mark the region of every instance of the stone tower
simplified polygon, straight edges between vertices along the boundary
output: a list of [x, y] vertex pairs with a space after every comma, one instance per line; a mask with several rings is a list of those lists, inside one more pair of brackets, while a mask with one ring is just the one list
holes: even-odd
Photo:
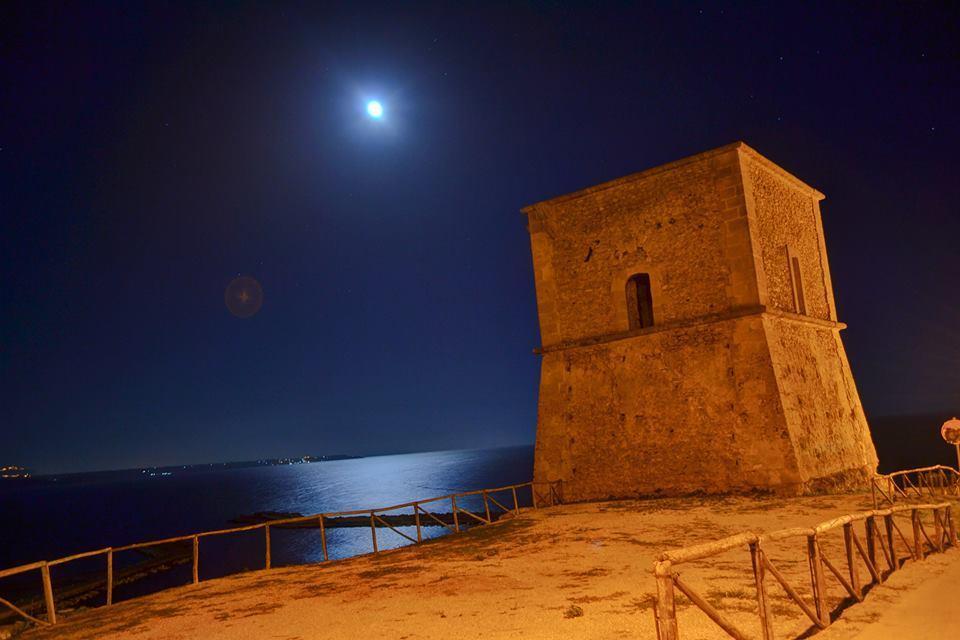
[[822, 194], [740, 142], [524, 208], [531, 240], [542, 342], [542, 361], [534, 476], [537, 481], [562, 480], [565, 500], [590, 500], [641, 495], [769, 489], [789, 494], [860, 485], [875, 471], [877, 457], [839, 333], [846, 326], [837, 320], [819, 207]]

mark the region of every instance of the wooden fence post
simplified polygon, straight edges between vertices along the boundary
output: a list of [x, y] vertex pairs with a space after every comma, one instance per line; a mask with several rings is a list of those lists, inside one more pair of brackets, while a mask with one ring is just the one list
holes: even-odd
[[113, 563], [113, 550], [111, 547], [107, 552], [107, 568], [106, 591], [106, 605], [108, 606], [112, 605], [113, 599], [113, 584], [114, 580]]
[[876, 524], [874, 518], [876, 517], [871, 515], [866, 518], [865, 523], [865, 531], [867, 546], [867, 554], [870, 562], [875, 568], [878, 566], [877, 561], [876, 536]]
[[890, 570], [895, 571], [899, 568], [897, 553], [894, 546], [894, 534], [893, 515], [889, 514], [884, 516], [884, 523], [886, 540], [890, 555]]
[[195, 534], [192, 539], [193, 562], [192, 569], [192, 578], [193, 584], [197, 584], [199, 581], [199, 537]]
[[[892, 567], [894, 562], [891, 548], [886, 544], [886, 534], [882, 531], [879, 519], [875, 516], [874, 523], [874, 533], [877, 544], [885, 560], [885, 563], [889, 570], [888, 573], [892, 572]], [[884, 576], [884, 571], [880, 569], [879, 565], [875, 563], [875, 567], [883, 580], [889, 576]]]
[[[679, 640], [673, 582], [671, 575], [661, 575], [662, 568], [658, 567], [655, 570], [657, 585], [657, 598], [654, 608], [657, 636], [658, 640]], [[669, 570], [669, 564], [662, 569]]]
[[942, 549], [945, 550], [952, 546], [950, 538], [949, 527], [947, 520], [948, 517], [947, 508], [943, 507], [941, 510], [941, 516], [940, 520], [942, 528], [941, 541], [942, 539]]
[[942, 552], [944, 551], [943, 539], [944, 529], [942, 522], [942, 510], [939, 508], [933, 508], [934, 522], [934, 540], [936, 545], [937, 551]]
[[862, 592], [858, 569], [856, 562], [856, 557], [853, 540], [853, 524], [849, 522], [843, 525], [844, 541], [845, 551], [851, 585], [856, 594], [856, 599], [862, 602]]
[[516, 487], [515, 485], [511, 487], [513, 500], [514, 504], [514, 511], [516, 515], [519, 515], [519, 510], [518, 499]]
[[950, 506], [951, 505], [947, 505], [947, 533], [950, 538], [950, 545], [951, 547], [957, 544], [957, 530], [953, 523], [953, 513]]
[[45, 604], [48, 621], [51, 625], [56, 624], [57, 620], [50, 572], [48, 564], [45, 561], [41, 568], [42, 579]]
[[264, 526], [265, 536], [265, 569], [271, 569], [271, 542], [270, 525], [268, 524]]
[[922, 493], [920, 490], [910, 477], [909, 474], [905, 474], [902, 476], [902, 480], [906, 489], [912, 489], [912, 492], [922, 497]]
[[920, 515], [917, 509], [912, 509], [911, 516], [914, 540], [914, 551], [915, 559], [920, 560], [925, 560], [925, 551], [920, 529]]
[[318, 517], [320, 529], [323, 560], [325, 562], [329, 560], [327, 548], [327, 544], [325, 530], [325, 525], [323, 513]]
[[488, 500], [487, 490], [485, 488], [482, 492], [483, 501], [486, 515], [487, 522], [490, 523], [492, 522]]
[[422, 541], [421, 522], [420, 517], [420, 511], [418, 503], [414, 503], [414, 509], [415, 521], [417, 537], [417, 542], [421, 543]]
[[460, 531], [456, 499], [456, 495], [451, 495], [452, 512], [454, 523], [454, 527], [456, 532]]
[[755, 582], [759, 616], [763, 640], [773, 640], [774, 636], [771, 613], [764, 580], [765, 575], [765, 571], [763, 563], [762, 552], [759, 541], [749, 544]]
[[810, 566], [811, 575], [812, 593], [817, 614], [822, 624], [826, 626], [830, 624], [829, 612], [826, 599], [823, 565], [820, 550], [818, 534], [816, 532], [808, 537], [808, 559]]
[[372, 538], [373, 553], [378, 553], [378, 548], [376, 530], [375, 522], [374, 517], [374, 513], [372, 510], [370, 513], [370, 522]]

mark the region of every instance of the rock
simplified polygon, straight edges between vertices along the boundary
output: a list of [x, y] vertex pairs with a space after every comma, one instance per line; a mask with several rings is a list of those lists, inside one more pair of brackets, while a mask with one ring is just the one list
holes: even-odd
[[584, 613], [582, 608], [576, 605], [570, 605], [564, 612], [563, 616], [568, 619], [572, 618], [583, 617]]

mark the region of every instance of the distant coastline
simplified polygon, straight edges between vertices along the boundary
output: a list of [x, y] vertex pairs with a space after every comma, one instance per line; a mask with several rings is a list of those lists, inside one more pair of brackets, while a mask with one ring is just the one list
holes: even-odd
[[24, 467], [16, 465], [9, 465], [0, 467], [0, 479], [13, 480], [19, 480], [32, 477], [31, 476], [30, 470]]
[[[26, 481], [35, 482], [54, 482], [87, 479], [127, 477], [167, 477], [177, 474], [196, 473], [215, 470], [236, 469], [271, 466], [283, 466], [358, 459], [366, 457], [344, 454], [334, 454], [330, 455], [307, 455], [296, 457], [274, 458], [266, 458], [255, 460], [144, 467], [128, 469], [76, 472], [36, 475], [23, 475], [0, 478], [0, 486], [16, 483], [21, 484]], [[19, 469], [27, 470], [22, 467], [15, 467]]]
[[307, 455], [299, 457], [281, 458], [268, 458], [255, 460], [166, 466], [156, 467], [147, 467], [138, 469], [139, 473], [151, 476], [166, 475], [177, 473], [202, 471], [214, 469], [233, 469], [268, 466], [281, 466], [343, 460], [358, 459], [364, 457], [341, 454], [316, 456]]

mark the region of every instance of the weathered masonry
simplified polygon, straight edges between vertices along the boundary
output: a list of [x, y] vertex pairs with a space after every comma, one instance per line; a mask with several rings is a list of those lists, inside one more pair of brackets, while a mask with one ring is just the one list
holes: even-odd
[[563, 481], [565, 500], [587, 500], [640, 495], [767, 489], [795, 493], [865, 484], [876, 468], [876, 454], [840, 336], [823, 234], [819, 202], [824, 196], [741, 142], [527, 207], [542, 340], [542, 362], [534, 480]]

